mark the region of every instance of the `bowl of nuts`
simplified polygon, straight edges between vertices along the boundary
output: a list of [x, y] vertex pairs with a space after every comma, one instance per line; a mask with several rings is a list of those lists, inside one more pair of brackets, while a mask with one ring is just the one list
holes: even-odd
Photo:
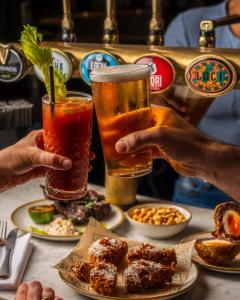
[[158, 239], [166, 239], [171, 237], [183, 231], [190, 221], [192, 216], [191, 212], [187, 209], [183, 207], [176, 205], [167, 204], [159, 203], [150, 203], [146, 204], [142, 204], [135, 206], [131, 208], [127, 211], [127, 217], [130, 222], [136, 230], [140, 232], [146, 237]]

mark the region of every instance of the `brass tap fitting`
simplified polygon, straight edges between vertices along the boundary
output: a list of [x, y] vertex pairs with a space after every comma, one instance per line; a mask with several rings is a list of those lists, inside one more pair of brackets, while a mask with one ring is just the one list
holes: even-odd
[[116, 4], [115, 0], [106, 0], [106, 16], [104, 22], [104, 23], [103, 44], [118, 44], [119, 42], [119, 37], [117, 28], [116, 13]]
[[149, 24], [149, 28], [148, 43], [149, 45], [162, 46], [164, 45], [164, 38], [163, 33], [164, 29], [164, 25], [162, 17], [162, 1], [160, 0], [152, 0], [152, 17]]
[[63, 42], [76, 42], [76, 35], [74, 31], [74, 23], [72, 19], [71, 12], [71, 4], [70, 0], [63, 0], [62, 5], [63, 3], [63, 9], [62, 28], [62, 38]]
[[215, 28], [221, 26], [234, 24], [240, 22], [240, 15], [231, 15], [233, 16], [229, 16], [214, 20], [205, 20], [200, 22], [200, 28], [199, 47], [202, 48], [206, 48], [204, 47], [211, 48], [215, 48]]

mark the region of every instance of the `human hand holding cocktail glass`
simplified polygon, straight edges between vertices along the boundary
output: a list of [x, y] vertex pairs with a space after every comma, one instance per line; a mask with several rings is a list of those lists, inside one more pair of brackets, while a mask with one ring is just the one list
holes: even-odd
[[44, 147], [46, 151], [66, 157], [72, 161], [72, 167], [68, 170], [59, 170], [47, 169], [46, 174], [46, 193], [49, 197], [60, 200], [75, 200], [84, 196], [87, 191], [87, 185], [89, 166], [90, 148], [93, 106], [91, 96], [82, 93], [72, 92], [67, 92], [65, 83], [66, 79], [64, 74], [55, 67], [52, 66], [53, 62], [53, 57], [51, 48], [39, 44], [42, 40], [42, 35], [38, 33], [37, 28], [28, 25], [27, 24], [21, 34], [22, 48], [26, 57], [35, 65], [37, 66], [42, 73], [48, 94], [44, 96], [42, 100], [43, 118], [44, 140]]

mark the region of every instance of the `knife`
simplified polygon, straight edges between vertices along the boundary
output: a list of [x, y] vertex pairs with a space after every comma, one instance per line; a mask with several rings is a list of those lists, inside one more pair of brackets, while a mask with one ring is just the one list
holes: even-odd
[[14, 249], [17, 237], [18, 231], [18, 229], [14, 229], [9, 232], [9, 233], [6, 240], [7, 242], [6, 246], [5, 247], [5, 255], [3, 263], [0, 269], [0, 278], [9, 278], [11, 274], [10, 265], [11, 261], [12, 253]]

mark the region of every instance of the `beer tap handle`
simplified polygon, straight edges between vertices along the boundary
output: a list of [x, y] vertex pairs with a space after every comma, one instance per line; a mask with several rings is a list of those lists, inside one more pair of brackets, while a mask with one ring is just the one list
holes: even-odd
[[221, 26], [233, 24], [238, 23], [240, 22], [240, 15], [234, 15], [225, 17], [215, 20], [213, 20], [214, 26], [215, 28]]
[[200, 22], [200, 29], [199, 46], [200, 48], [205, 47], [210, 48], [214, 48], [215, 46], [215, 28], [218, 27], [222, 26], [235, 24], [240, 22], [240, 15], [231, 15], [233, 16], [229, 16], [214, 20], [204, 20]]
[[148, 44], [150, 45], [154, 45], [163, 46], [164, 44], [164, 38], [163, 34], [164, 30], [164, 25], [162, 17], [162, 0], [152, 0], [152, 17], [149, 24], [149, 29]]
[[63, 6], [63, 10], [62, 27], [62, 41], [65, 42], [76, 42], [76, 35], [74, 31], [74, 23], [72, 19], [71, 12], [71, 4], [70, 0], [63, 0], [62, 2]]
[[106, 0], [106, 16], [104, 22], [103, 42], [105, 44], [118, 44], [119, 42], [119, 38], [117, 26], [116, 15], [116, 1], [114, 0]]

